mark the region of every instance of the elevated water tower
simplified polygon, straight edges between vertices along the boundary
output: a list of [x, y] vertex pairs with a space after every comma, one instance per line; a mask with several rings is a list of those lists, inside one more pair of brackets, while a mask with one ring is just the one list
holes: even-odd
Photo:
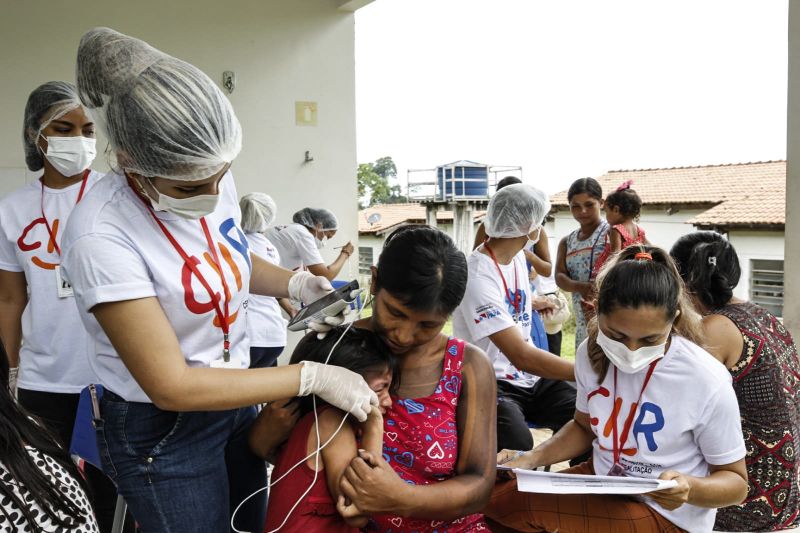
[[502, 166], [483, 164], [466, 159], [438, 166], [433, 169], [408, 169], [408, 197], [426, 206], [426, 220], [429, 225], [437, 227], [437, 211], [453, 211], [453, 238], [457, 246], [467, 255], [471, 252], [474, 239], [474, 217], [476, 212], [486, 210], [490, 196], [494, 192], [497, 181], [508, 175], [514, 175], [521, 178], [522, 169], [518, 166]]

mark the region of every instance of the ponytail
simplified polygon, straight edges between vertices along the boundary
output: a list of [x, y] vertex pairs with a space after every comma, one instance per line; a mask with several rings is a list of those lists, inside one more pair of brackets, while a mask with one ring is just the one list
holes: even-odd
[[670, 254], [675, 262], [688, 292], [699, 300], [709, 310], [719, 309], [728, 303], [733, 296], [733, 290], [739, 283], [741, 271], [737, 254], [732, 244], [719, 234], [711, 231], [699, 231], [682, 237], [673, 245]]

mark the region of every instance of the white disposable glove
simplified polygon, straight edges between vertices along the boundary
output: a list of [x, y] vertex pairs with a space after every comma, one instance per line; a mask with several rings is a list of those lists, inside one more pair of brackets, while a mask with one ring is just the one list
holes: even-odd
[[[288, 286], [289, 297], [294, 300], [300, 301], [307, 305], [326, 295], [334, 290], [329, 281], [324, 277], [320, 276], [316, 276], [309, 272], [305, 271], [300, 271], [290, 278]], [[323, 339], [329, 330], [343, 323], [345, 319], [344, 311], [338, 315], [326, 317], [323, 322], [313, 321], [308, 324], [309, 328], [316, 332], [319, 339]]]
[[358, 421], [362, 422], [366, 420], [372, 405], [378, 405], [378, 399], [376, 393], [370, 389], [362, 376], [345, 368], [308, 361], [304, 361], [301, 370], [299, 396], [314, 394], [318, 396], [328, 403], [353, 415]]
[[11, 367], [9, 371], [9, 387], [12, 397], [15, 398], [17, 397], [17, 380], [19, 367]]

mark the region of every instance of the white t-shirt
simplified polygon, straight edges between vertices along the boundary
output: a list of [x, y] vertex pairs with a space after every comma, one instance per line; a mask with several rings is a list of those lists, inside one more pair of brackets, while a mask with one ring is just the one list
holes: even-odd
[[[649, 383], [643, 394], [620, 459], [621, 464], [630, 477], [657, 478], [664, 470], [674, 470], [687, 475], [702, 477], [708, 476], [709, 465], [725, 465], [744, 458], [746, 451], [742, 435], [739, 408], [728, 370], [705, 350], [681, 337], [673, 336], [669, 350], [656, 366]], [[593, 444], [593, 458], [595, 473], [605, 476], [613, 466], [613, 436], [610, 418], [614, 401], [614, 368], [612, 364], [602, 383], [598, 385], [598, 377], [591, 367], [587, 353], [587, 340], [577, 350], [575, 370], [577, 385], [576, 409], [589, 415], [595, 437]], [[717, 511], [686, 504], [673, 511], [668, 511], [646, 497], [644, 502], [679, 527], [691, 531], [711, 531]], [[623, 401], [617, 419], [617, 427], [620, 435], [632, 404], [637, 401], [647, 372], [646, 368], [634, 374], [617, 373], [618, 387], [615, 396]]]
[[489, 336], [493, 334], [515, 326], [519, 328], [522, 336], [529, 344], [534, 345], [530, 336], [531, 324], [531, 296], [524, 253], [520, 251], [509, 265], [499, 265], [508, 286], [508, 291], [521, 295], [521, 304], [518, 312], [510, 300], [496, 266], [491, 257], [478, 250], [473, 251], [468, 258], [468, 280], [464, 298], [453, 314], [453, 331], [455, 336], [476, 345], [485, 351], [493, 363], [497, 379], [510, 382], [519, 387], [530, 388], [540, 379], [534, 375], [518, 370], [499, 349], [491, 341]]
[[289, 270], [295, 271], [300, 270], [310, 265], [320, 264], [324, 262], [317, 246], [315, 238], [306, 227], [296, 223], [274, 226], [267, 229], [265, 235], [277, 250], [281, 261], [280, 265]]
[[[251, 294], [248, 301], [247, 310], [247, 317], [248, 335], [251, 347], [282, 347], [286, 345], [287, 339], [287, 321], [283, 318], [277, 298]], [[259, 233], [246, 233], [247, 238], [251, 252], [264, 260], [276, 265], [280, 265], [280, 257], [277, 250], [265, 236]]]
[[[74, 528], [65, 528], [61, 526], [56, 526], [34, 499], [32, 492], [28, 487], [21, 485], [5, 465], [0, 462], [0, 482], [12, 492], [17, 498], [25, 503], [26, 510], [34, 517], [35, 524], [41, 531], [61, 531], [73, 533], [99, 533], [99, 529], [91, 506], [87, 496], [77, 480], [57, 462], [51, 457], [27, 445], [25, 449], [36, 466], [48, 479], [51, 485], [55, 487], [78, 508], [84, 523]], [[33, 531], [33, 525], [24, 519], [23, 510], [13, 504], [12, 498], [3, 498], [0, 514], [0, 531]], [[13, 522], [7, 517], [17, 517]], [[67, 518], [62, 513], [61, 518]]]
[[[106, 335], [90, 311], [96, 304], [152, 297], [157, 298], [178, 339], [187, 364], [196, 367], [205, 367], [222, 358], [223, 336], [212, 301], [208, 293], [155, 222], [141, 198], [136, 195], [123, 176], [109, 174], [74, 211], [64, 237], [64, 270], [73, 287], [84, 324], [94, 339], [94, 356], [90, 358], [91, 365], [104, 386], [129, 401], [150, 402], [115, 351]], [[246, 331], [245, 304], [248, 298], [251, 267], [247, 240], [239, 226], [240, 214], [233, 176], [228, 172], [221, 181], [221, 197], [216, 210], [205, 218], [230, 292], [229, 300], [231, 359], [240, 369], [249, 367], [249, 344]], [[188, 220], [168, 212], [155, 213], [196, 264], [199, 270], [223, 305], [225, 292], [220, 277], [212, 264], [212, 256], [199, 220]]]
[[[40, 180], [36, 180], [5, 196], [0, 202], [0, 270], [24, 273], [28, 286], [28, 301], [22, 316], [23, 343], [20, 353], [20, 367], [18, 386], [23, 389], [60, 393], [77, 393], [96, 378], [89, 365], [90, 338], [83, 326], [73, 297], [59, 297], [55, 267], [62, 261], [50, 238], [42, 213], [42, 199], [44, 206], [44, 213], [55, 240], [61, 248], [66, 222], [76, 205], [82, 182], [60, 189], [44, 188], [44, 199]], [[86, 202], [90, 190], [103, 175], [92, 170], [87, 179], [82, 202]]]

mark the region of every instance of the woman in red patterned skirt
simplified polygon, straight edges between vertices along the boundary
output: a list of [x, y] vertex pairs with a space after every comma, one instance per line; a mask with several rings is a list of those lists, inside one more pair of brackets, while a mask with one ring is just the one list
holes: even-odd
[[749, 492], [744, 504], [718, 509], [715, 529], [731, 531], [771, 531], [797, 527], [800, 523], [800, 464], [797, 457], [800, 434], [800, 360], [791, 336], [775, 315], [758, 305], [733, 297], [733, 290], [739, 282], [740, 268], [736, 251], [730, 243], [717, 233], [705, 231], [687, 235], [678, 240], [671, 251], [697, 307], [705, 316], [703, 322], [706, 348], [730, 370], [740, 407], [744, 437], [747, 447], [746, 459], [749, 481]]

